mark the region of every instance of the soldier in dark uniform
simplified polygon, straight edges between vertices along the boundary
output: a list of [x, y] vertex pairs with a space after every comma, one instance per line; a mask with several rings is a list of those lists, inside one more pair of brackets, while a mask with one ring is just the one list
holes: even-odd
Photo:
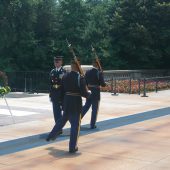
[[93, 68], [87, 71], [85, 75], [86, 82], [90, 91], [91, 91], [91, 95], [90, 96], [86, 101], [85, 105], [83, 106], [82, 113], [82, 119], [87, 112], [92, 105], [91, 121], [90, 124], [91, 129], [92, 129], [96, 128], [96, 124], [98, 112], [100, 99], [100, 86], [105, 87], [106, 85], [106, 84], [104, 80], [103, 75], [101, 71], [100, 72], [97, 64], [95, 59], [94, 61], [93, 59]]
[[66, 72], [63, 68], [62, 65], [62, 58], [64, 57], [60, 56], [56, 56], [55, 58], [54, 56], [54, 64], [55, 68], [51, 70], [50, 75], [50, 93], [49, 95], [52, 102], [54, 118], [55, 122], [56, 123], [58, 119], [60, 119], [62, 116], [62, 102], [61, 85], [61, 80], [63, 76]]
[[85, 97], [85, 98], [89, 97], [90, 94], [87, 89], [86, 83], [84, 77], [80, 76], [79, 71], [78, 73], [78, 68], [75, 62], [73, 61], [72, 60], [71, 67], [71, 72], [65, 74], [62, 80], [62, 86], [64, 97], [64, 112], [63, 117], [56, 122], [56, 124], [48, 136], [46, 140], [48, 141], [52, 140], [56, 140], [54, 139], [61, 133], [59, 133], [66, 123], [69, 119], [69, 121], [71, 125], [70, 142], [69, 143], [69, 152], [72, 153], [78, 151], [77, 142], [79, 134], [80, 128], [81, 117], [82, 107], [82, 98], [80, 97]]

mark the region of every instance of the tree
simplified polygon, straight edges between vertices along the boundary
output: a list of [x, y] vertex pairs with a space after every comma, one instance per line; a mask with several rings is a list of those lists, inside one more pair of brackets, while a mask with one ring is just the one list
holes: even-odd
[[39, 70], [49, 71], [53, 64], [53, 57], [56, 55], [64, 55], [65, 64], [69, 63], [72, 57], [68, 49], [66, 42], [66, 37], [71, 43], [75, 50], [76, 54], [80, 57], [83, 64], [87, 64], [91, 63], [92, 55], [91, 48], [91, 44], [95, 47], [98, 55], [102, 60], [105, 69], [148, 69], [169, 68], [170, 60], [170, 2], [163, 0], [56, 0], [0, 0], [0, 70], [10, 71]]
[[33, 0], [27, 1], [29, 0], [6, 0], [8, 1], [2, 0], [1, 6], [2, 10], [1, 15], [1, 26], [0, 30], [1, 34], [0, 43], [1, 48], [0, 51], [0, 55], [2, 63], [1, 67], [7, 70], [11, 70], [24, 69], [29, 67], [31, 52], [34, 45], [35, 44], [33, 27], [32, 27], [35, 22], [35, 15], [33, 7], [34, 2]]
[[72, 57], [70, 53], [69, 52], [66, 42], [66, 38], [71, 42], [73, 47], [75, 47], [76, 51], [75, 51], [78, 56], [82, 56], [83, 46], [83, 36], [85, 28], [88, 18], [87, 13], [87, 9], [85, 5], [83, 0], [59, 0], [59, 5], [57, 11], [57, 21], [58, 19], [57, 35], [55, 41], [56, 41], [56, 45], [59, 51], [62, 51], [63, 55], [65, 56], [64, 61], [65, 59], [65, 63], [69, 63]]
[[109, 29], [109, 17], [107, 14], [107, 12], [109, 4], [107, 1], [96, 0], [94, 1], [90, 1], [86, 2], [86, 4], [88, 7], [89, 19], [87, 23], [86, 24], [85, 31], [83, 36], [84, 42], [84, 46], [86, 47], [86, 51], [84, 52], [87, 56], [86, 61], [87, 62], [91, 64], [91, 60], [94, 56], [92, 55], [91, 46], [92, 44], [96, 49], [96, 50], [104, 65], [106, 64], [106, 60], [108, 59], [109, 55], [108, 51], [109, 51], [110, 44]]
[[[121, 61], [120, 68], [128, 69], [155, 68], [160, 68], [165, 66], [161, 60], [165, 57], [166, 59], [167, 54], [165, 54], [164, 50], [167, 49], [167, 44], [163, 46], [160, 40], [162, 39], [163, 42], [167, 42], [169, 35], [167, 31], [168, 27], [167, 21], [169, 17], [166, 13], [168, 11], [169, 7], [168, 3], [162, 1], [154, 0], [147, 0], [143, 1], [133, 0], [123, 0], [116, 4], [116, 8], [113, 8], [111, 15], [112, 15], [112, 28], [110, 34], [112, 38], [113, 50], [117, 52], [113, 55], [118, 55]], [[162, 28], [163, 26], [166, 36], [162, 37], [163, 32]], [[164, 16], [163, 20], [160, 19]]]
[[58, 49], [57, 48], [56, 38], [58, 35], [57, 30], [58, 32], [58, 20], [57, 15], [58, 5], [56, 1], [57, 0], [40, 0], [38, 4], [36, 6], [36, 12], [37, 18], [36, 23], [34, 28], [35, 38], [37, 43], [34, 49], [34, 66], [32, 67], [36, 68], [36, 67], [41, 70], [42, 68], [45, 70], [50, 70], [53, 63], [53, 58], [56, 53]]

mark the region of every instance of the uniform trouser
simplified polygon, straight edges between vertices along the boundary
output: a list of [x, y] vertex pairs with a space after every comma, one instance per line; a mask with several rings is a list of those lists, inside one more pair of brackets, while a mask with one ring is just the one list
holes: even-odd
[[62, 118], [59, 119], [56, 123], [49, 135], [49, 137], [53, 137], [59, 132], [60, 132], [68, 120], [69, 120], [69, 121], [71, 125], [70, 140], [69, 145], [69, 149], [71, 150], [76, 148], [77, 146], [77, 142], [79, 135], [80, 128], [81, 114], [79, 113], [68, 113], [70, 114], [64, 113]]
[[82, 109], [82, 113], [81, 117], [82, 119], [87, 112], [92, 105], [91, 121], [90, 124], [91, 127], [94, 127], [96, 123], [97, 119], [98, 111], [100, 100], [91, 98], [88, 98], [86, 101], [86, 102]]
[[60, 119], [61, 119], [62, 115], [61, 103], [60, 103], [56, 101], [52, 101], [53, 111], [55, 123]]

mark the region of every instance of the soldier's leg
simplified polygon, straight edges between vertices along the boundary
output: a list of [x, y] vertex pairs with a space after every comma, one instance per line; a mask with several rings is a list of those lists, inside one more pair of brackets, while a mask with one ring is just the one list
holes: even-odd
[[78, 114], [73, 113], [69, 118], [69, 119], [71, 126], [70, 138], [69, 147], [69, 151], [75, 150], [77, 147], [77, 143], [79, 135], [80, 129], [81, 119], [81, 115], [77, 113]]
[[57, 101], [52, 101], [53, 111], [55, 123], [57, 123], [58, 120], [61, 119], [62, 116], [62, 112], [60, 103], [56, 102]]
[[92, 109], [91, 120], [90, 124], [92, 129], [96, 127], [95, 125], [97, 120], [97, 118], [99, 107], [100, 100], [92, 100]]
[[91, 97], [87, 99], [86, 100], [85, 104], [82, 108], [81, 118], [83, 118], [85, 114], [86, 114], [90, 107], [92, 103]]
[[62, 129], [65, 125], [68, 120], [68, 115], [67, 114], [63, 114], [63, 115], [64, 116], [57, 120], [57, 121], [51, 132], [49, 133], [48, 137], [49, 139], [54, 138], [58, 135], [59, 135], [59, 134], [62, 130]]

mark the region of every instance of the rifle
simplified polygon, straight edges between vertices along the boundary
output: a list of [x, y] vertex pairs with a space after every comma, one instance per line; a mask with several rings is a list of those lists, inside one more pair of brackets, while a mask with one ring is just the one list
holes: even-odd
[[96, 52], [95, 48], [91, 45], [92, 51], [95, 57], [97, 65], [100, 71], [103, 72], [100, 62], [100, 61]]
[[[103, 72], [100, 62], [100, 61], [96, 52], [95, 48], [91, 45], [92, 51], [95, 57], [96, 62], [99, 69], [99, 71]], [[108, 83], [106, 83], [106, 87], [99, 87], [104, 90], [105, 88], [109, 87]]]
[[74, 58], [74, 60], [77, 66], [79, 72], [81, 76], [84, 76], [84, 73], [77, 58], [77, 56], [76, 56], [71, 44], [69, 43], [67, 39], [66, 40], [68, 47]]

